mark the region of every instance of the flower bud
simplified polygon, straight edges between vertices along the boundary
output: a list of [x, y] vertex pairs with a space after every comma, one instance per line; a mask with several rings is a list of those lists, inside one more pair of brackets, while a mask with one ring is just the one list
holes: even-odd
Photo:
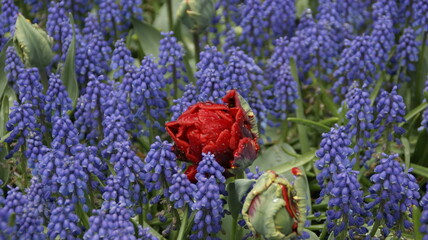
[[202, 32], [210, 25], [212, 20], [215, 15], [215, 9], [214, 4], [212, 0], [183, 0], [178, 10], [178, 15], [186, 26], [194, 33], [198, 34]]
[[[305, 214], [306, 209], [305, 194], [302, 188], [297, 188], [284, 178], [279, 177], [274, 171], [268, 171], [259, 177], [252, 189], [248, 194], [245, 200], [242, 211], [243, 216], [249, 228], [254, 232], [261, 235], [266, 239], [287, 239], [292, 237], [301, 235], [304, 225], [306, 219]], [[297, 176], [296, 181], [303, 179], [300, 170], [291, 171]]]

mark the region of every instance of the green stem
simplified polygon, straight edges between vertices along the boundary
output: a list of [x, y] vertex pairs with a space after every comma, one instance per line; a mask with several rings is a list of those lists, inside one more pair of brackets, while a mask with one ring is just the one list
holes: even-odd
[[173, 29], [173, 17], [172, 2], [171, 0], [167, 0], [167, 6], [168, 14], [168, 18], [169, 28], [171, 32]]
[[324, 224], [324, 226], [322, 230], [321, 235], [320, 234], [319, 239], [326, 239], [327, 231], [328, 233], [327, 226], [327, 220]]
[[374, 237], [376, 233], [378, 228], [379, 228], [381, 221], [382, 220], [376, 219], [375, 223], [374, 224], [372, 230], [371, 228], [370, 236], [373, 237]]
[[199, 39], [199, 35], [197, 33], [193, 33], [193, 39], [195, 51], [195, 58], [197, 64], [200, 60], [200, 52]]
[[186, 228], [188, 224], [189, 216], [189, 212], [188, 205], [186, 205], [186, 207], [184, 209], [184, 213], [183, 218], [181, 222], [181, 224], [177, 238], [177, 240], [182, 240], [186, 239], [185, 232]]
[[[233, 218], [232, 227], [232, 235], [231, 239], [233, 240], [237, 240], [242, 239], [242, 229], [239, 228], [238, 219], [239, 214], [238, 216], [237, 216]], [[243, 171], [239, 171], [235, 176], [235, 180], [238, 179], [242, 179], [246, 176], [245, 175]]]
[[22, 185], [25, 190], [28, 186], [28, 181], [27, 164], [27, 160], [23, 158], [22, 158], [20, 162], [20, 165], [23, 176], [23, 180]]

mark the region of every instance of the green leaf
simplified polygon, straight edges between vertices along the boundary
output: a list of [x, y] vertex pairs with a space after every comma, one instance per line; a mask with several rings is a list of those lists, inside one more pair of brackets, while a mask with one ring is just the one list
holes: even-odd
[[[168, 9], [168, 4], [169, 3], [165, 2], [160, 9], [153, 23], [153, 27], [162, 31], [165, 32], [169, 31], [169, 25], [168, 20], [169, 22]], [[177, 21], [178, 15], [176, 14], [179, 7], [181, 3], [180, 1], [172, 0], [171, 0], [172, 6], [173, 22], [174, 26]]]
[[322, 133], [330, 131], [330, 127], [327, 126], [319, 122], [317, 122], [310, 120], [298, 118], [289, 117], [291, 118], [287, 118], [288, 121], [297, 123], [305, 126], [310, 127]]
[[8, 80], [6, 74], [4, 70], [5, 66], [6, 55], [6, 51], [9, 46], [11, 46], [12, 42], [10, 39], [3, 47], [2, 51], [0, 53], [0, 99], [2, 99], [2, 97], [8, 83]]
[[16, 95], [13, 89], [9, 86], [7, 86], [4, 92], [4, 94], [1, 102], [0, 115], [0, 138], [2, 138], [6, 133], [6, 125], [9, 119], [10, 106], [11, 108], [17, 99]]
[[[292, 75], [297, 84], [299, 98], [296, 101], [297, 108], [296, 113], [297, 118], [304, 119], [305, 119], [303, 101], [301, 90], [301, 86], [298, 75], [296, 62], [294, 58], [290, 58], [290, 66]], [[302, 126], [303, 125], [298, 125], [297, 128], [298, 128], [299, 140], [300, 140], [301, 152], [307, 152], [309, 149], [309, 142], [306, 127]]]
[[410, 165], [411, 169], [412, 167], [413, 169], [412, 173], [428, 178], [428, 168], [426, 167], [421, 166], [417, 164], [411, 163]]
[[50, 64], [53, 57], [54, 57], [54, 53], [52, 50], [52, 40], [43, 29], [34, 24], [31, 24], [31, 22], [23, 17], [20, 13], [17, 19], [16, 25], [16, 29], [14, 35], [14, 41], [17, 51], [24, 63], [28, 66], [32, 66], [41, 69], [45, 67]]
[[[426, 78], [428, 72], [427, 55], [428, 49], [426, 48], [426, 44], [422, 44], [421, 50], [419, 53], [419, 60], [417, 64], [415, 73], [412, 76], [411, 82], [413, 83], [413, 89], [415, 90], [412, 95], [412, 103], [414, 104], [418, 104], [423, 101], [422, 100], [423, 96], [422, 96]], [[428, 33], [426, 31], [423, 35], [423, 38], [422, 42], [426, 42]]]
[[5, 158], [8, 153], [8, 151], [6, 147], [2, 147], [0, 150], [0, 180], [4, 183], [0, 185], [0, 188], [8, 184], [8, 182], [10, 175], [10, 168], [9, 164], [6, 160]]
[[280, 165], [276, 166], [275, 171], [279, 174], [286, 172], [291, 170], [292, 168], [301, 166], [306, 164], [314, 160], [316, 156], [315, 155], [315, 150], [308, 152], [292, 160], [286, 162]]
[[69, 15], [70, 19], [73, 33], [70, 45], [68, 49], [66, 59], [64, 65], [63, 71], [61, 77], [61, 79], [63, 83], [67, 90], [69, 96], [72, 100], [73, 102], [73, 106], [75, 106], [79, 93], [78, 85], [75, 72], [75, 58], [76, 40], [74, 24], [74, 20], [71, 14]]
[[260, 169], [260, 171], [272, 170], [276, 171], [276, 167], [287, 162], [292, 161], [296, 158], [296, 154], [293, 148], [289, 145], [285, 143], [280, 144], [276, 144], [265, 150], [259, 156], [253, 163], [250, 168], [253, 172], [255, 170], [255, 166], [258, 166]]
[[319, 240], [319, 238], [313, 231], [306, 229], [303, 231], [309, 233], [310, 236], [308, 240]]
[[411, 161], [425, 167], [428, 167], [428, 161], [425, 160], [428, 159], [428, 149], [426, 146], [428, 142], [428, 131], [424, 130], [419, 133], [419, 134], [415, 148], [414, 152], [411, 159], [413, 160]]
[[413, 109], [404, 116], [404, 117], [406, 121], [407, 122], [403, 122], [398, 125], [401, 127], [414, 117], [418, 115], [418, 114], [422, 112], [428, 107], [428, 103], [427, 102], [423, 102], [423, 103]]
[[243, 203], [241, 200], [245, 197], [255, 181], [254, 180], [244, 179], [236, 179], [235, 181], [228, 184], [227, 187], [227, 194], [228, 192], [227, 200], [229, 208], [229, 210], [231, 213], [232, 217], [236, 219], [239, 215], [240, 214], [242, 209]]
[[370, 95], [371, 106], [375, 105], [374, 104], [374, 102], [381, 88], [386, 76], [384, 72], [381, 72], [380, 77], [377, 81], [374, 89]]
[[413, 205], [412, 210], [412, 215], [413, 221], [414, 227], [413, 225], [414, 233], [414, 239], [417, 240], [421, 240], [423, 239], [423, 235], [420, 230], [421, 223], [420, 220], [421, 216], [421, 212], [418, 206]]
[[322, 102], [325, 106], [330, 112], [333, 116], [337, 117], [339, 116], [338, 112], [338, 108], [336, 104], [334, 102], [331, 95], [327, 93], [327, 92], [323, 87], [321, 90], [321, 96]]
[[403, 145], [404, 149], [404, 157], [406, 169], [408, 169], [410, 165], [410, 145], [409, 140], [405, 137], [401, 137], [401, 141]]
[[320, 123], [327, 126], [331, 126], [338, 122], [339, 120], [339, 118], [337, 117], [332, 117], [330, 118], [325, 119], [321, 121], [320, 122]]
[[136, 33], [138, 37], [138, 41], [140, 45], [143, 50], [145, 55], [153, 55], [154, 57], [158, 57], [159, 53], [160, 39], [161, 41], [162, 37], [159, 31], [152, 26], [145, 22], [136, 19], [132, 19], [132, 24]]
[[87, 215], [85, 211], [84, 213], [83, 207], [81, 203], [76, 203], [75, 205], [76, 213], [80, 220], [82, 225], [87, 229], [89, 229], [89, 220]]
[[296, 2], [296, 10], [297, 10], [296, 12], [297, 16], [301, 16], [304, 11], [309, 8], [309, 0], [300, 0]]

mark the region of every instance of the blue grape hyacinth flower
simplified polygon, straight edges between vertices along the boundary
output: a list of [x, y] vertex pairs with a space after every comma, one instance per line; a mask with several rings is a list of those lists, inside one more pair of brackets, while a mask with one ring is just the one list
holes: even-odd
[[[166, 184], [170, 185], [172, 181], [172, 177], [177, 171], [176, 155], [174, 153], [172, 148], [172, 144], [166, 141], [162, 141], [158, 135], [155, 142], [150, 146], [150, 149], [144, 161], [145, 163], [144, 169], [145, 171], [145, 185], [149, 192], [155, 190], [161, 190], [162, 184]], [[165, 197], [169, 197], [168, 189], [164, 189], [164, 193]]]
[[348, 109], [346, 116], [348, 120], [346, 127], [347, 132], [349, 133], [349, 137], [353, 140], [353, 148], [356, 160], [358, 164], [363, 164], [370, 159], [372, 154], [374, 151], [375, 144], [371, 142], [371, 132], [374, 128], [373, 122], [374, 118], [373, 114], [374, 110], [371, 105], [370, 96], [369, 92], [366, 91], [364, 86], [360, 89], [357, 84], [356, 86], [352, 87], [350, 91], [346, 96], [346, 102]]
[[192, 210], [197, 212], [196, 213], [192, 230], [195, 233], [190, 236], [190, 239], [219, 239], [211, 235], [218, 233], [221, 229], [221, 220], [223, 216], [223, 202], [220, 198], [220, 195], [225, 193], [224, 187], [225, 181], [223, 174], [224, 168], [219, 165], [212, 154], [208, 153], [203, 153], [203, 158], [197, 168], [198, 173], [196, 174], [197, 184], [197, 190], [194, 194], [195, 201], [192, 206]]
[[373, 213], [377, 222], [384, 221], [384, 225], [381, 230], [384, 237], [388, 236], [393, 228], [396, 236], [401, 237], [401, 229], [407, 229], [411, 228], [413, 224], [406, 219], [409, 213], [411, 214], [411, 209], [413, 205], [418, 206], [418, 199], [420, 198], [419, 187], [414, 176], [410, 173], [412, 169], [405, 170], [404, 165], [397, 160], [399, 154], [386, 155], [388, 154], [383, 153], [379, 163], [374, 170], [375, 174], [370, 177], [370, 181], [374, 184], [369, 189], [370, 195], [366, 197], [374, 200], [366, 204], [365, 209], [373, 211]]
[[380, 139], [385, 134], [385, 141], [392, 142], [394, 139], [397, 144], [401, 143], [398, 136], [405, 134], [406, 130], [398, 125], [399, 124], [405, 122], [406, 106], [403, 97], [397, 93], [397, 86], [394, 86], [390, 93], [384, 90], [383, 89], [381, 93], [378, 97], [377, 101], [376, 108], [377, 115], [375, 120], [374, 125], [377, 130], [374, 135], [374, 139], [376, 140]]
[[[422, 206], [422, 211], [420, 219], [420, 222], [421, 224], [419, 229], [420, 231], [423, 235], [423, 240], [428, 240], [428, 190], [427, 193], [421, 198], [420, 203], [421, 208]], [[427, 191], [428, 189], [428, 184], [427, 186]]]
[[61, 116], [65, 114], [72, 109], [72, 101], [69, 97], [66, 89], [61, 80], [59, 75], [51, 74], [49, 78], [49, 86], [46, 95], [46, 104], [44, 110], [46, 117], [47, 121], [50, 122], [52, 121], [52, 117], [57, 117]]
[[110, 66], [111, 70], [115, 71], [113, 77], [114, 75], [114, 79], [118, 79], [124, 76], [127, 68], [128, 67], [134, 63], [134, 59], [131, 54], [131, 52], [126, 46], [124, 39], [120, 39], [115, 43], [115, 47], [113, 52], [111, 61]]
[[187, 176], [183, 173], [175, 173], [172, 177], [171, 185], [169, 188], [170, 197], [169, 197], [172, 202], [174, 202], [174, 207], [177, 208], [181, 208], [188, 204], [190, 208], [192, 207], [193, 203], [193, 198], [194, 194], [197, 190], [197, 186], [195, 184], [191, 183]]

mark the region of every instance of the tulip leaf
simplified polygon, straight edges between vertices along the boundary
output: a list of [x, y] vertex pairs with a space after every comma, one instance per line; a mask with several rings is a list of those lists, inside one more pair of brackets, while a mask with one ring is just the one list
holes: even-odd
[[8, 80], [4, 69], [5, 69], [6, 51], [9, 46], [11, 46], [12, 42], [12, 41], [9, 40], [3, 47], [2, 51], [0, 53], [0, 99], [2, 99], [2, 97], [8, 83]]
[[412, 215], [413, 221], [414, 227], [413, 225], [414, 233], [414, 239], [417, 240], [421, 240], [423, 239], [423, 235], [420, 230], [421, 223], [420, 221], [422, 213], [421, 212], [420, 208], [414, 205], [413, 204], [412, 211]]
[[259, 167], [261, 171], [272, 170], [276, 170], [276, 167], [282, 164], [286, 163], [295, 159], [297, 155], [294, 150], [290, 145], [284, 143], [282, 144], [276, 144], [267, 149], [262, 152], [256, 160], [255, 160], [250, 168], [253, 172], [255, 170], [255, 166]]
[[310, 127], [322, 133], [330, 131], [330, 127], [327, 126], [319, 122], [312, 121], [312, 120], [298, 118], [290, 117], [286, 119], [288, 120], [288, 121], [297, 123], [305, 126]]
[[19, 13], [16, 24], [16, 29], [14, 35], [14, 43], [18, 53], [26, 66], [31, 66], [41, 69], [45, 67], [50, 64], [54, 56], [54, 52], [52, 50], [52, 40], [45, 31], [35, 24], [33, 24], [23, 16]]
[[235, 181], [228, 184], [227, 187], [227, 194], [228, 192], [227, 200], [232, 217], [236, 219], [239, 215], [241, 212], [243, 204], [243, 201], [245, 197], [255, 182], [254, 180], [244, 179], [236, 179]]
[[161, 41], [162, 37], [159, 31], [152, 26], [144, 22], [137, 19], [132, 19], [132, 24], [136, 33], [138, 37], [138, 41], [145, 55], [153, 55], [154, 57], [158, 57], [159, 53], [160, 39]]
[[319, 238], [313, 231], [306, 229], [303, 231], [308, 233], [310, 237], [309, 236], [308, 240], [319, 240]]
[[75, 58], [76, 42], [76, 38], [74, 24], [74, 20], [71, 14], [69, 15], [72, 27], [72, 31], [73, 33], [69, 48], [68, 49], [66, 58], [61, 78], [62, 81], [67, 90], [68, 94], [70, 98], [73, 102], [73, 106], [75, 106], [79, 93], [78, 85], [76, 77], [75, 68]]
[[292, 160], [284, 163], [280, 165], [278, 165], [275, 169], [278, 173], [279, 174], [284, 173], [291, 170], [292, 168], [301, 166], [306, 164], [314, 160], [316, 156], [315, 157], [315, 152], [314, 150], [299, 156], [299, 157]]

